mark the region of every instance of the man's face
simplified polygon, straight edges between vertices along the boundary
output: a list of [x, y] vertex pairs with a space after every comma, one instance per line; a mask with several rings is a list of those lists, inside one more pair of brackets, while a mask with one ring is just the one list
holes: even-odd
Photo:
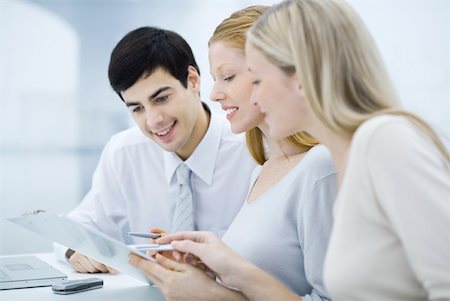
[[162, 69], [158, 68], [149, 76], [140, 78], [134, 85], [121, 93], [122, 96], [133, 118], [143, 133], [163, 148], [168, 151], [189, 156], [197, 145], [191, 145], [192, 138], [198, 131], [202, 132], [206, 129], [199, 129], [198, 117], [203, 109], [198, 98], [200, 79], [198, 74], [193, 67], [189, 67], [187, 89], [175, 78], [169, 73]]

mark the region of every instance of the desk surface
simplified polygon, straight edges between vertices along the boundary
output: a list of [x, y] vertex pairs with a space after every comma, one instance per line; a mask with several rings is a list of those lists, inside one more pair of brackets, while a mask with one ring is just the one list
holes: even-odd
[[149, 301], [165, 301], [162, 295], [157, 289], [131, 277], [120, 273], [115, 275], [105, 274], [83, 274], [75, 272], [67, 265], [56, 260], [52, 253], [35, 254], [37, 257], [51, 265], [67, 275], [69, 280], [94, 277], [101, 278], [105, 281], [103, 288], [70, 295], [57, 295], [52, 292], [51, 287], [44, 287], [8, 290], [0, 290], [0, 300], [17, 301], [40, 300], [52, 301], [55, 300], [61, 301], [86, 300], [106, 300], [110, 301], [123, 300], [129, 300], [138, 301], [142, 300]]

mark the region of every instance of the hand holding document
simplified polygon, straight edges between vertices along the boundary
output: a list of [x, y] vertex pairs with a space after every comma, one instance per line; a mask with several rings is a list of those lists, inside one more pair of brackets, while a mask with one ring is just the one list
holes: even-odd
[[154, 244], [146, 245], [132, 245], [128, 246], [111, 238], [104, 234], [94, 229], [78, 223], [65, 217], [54, 214], [46, 213], [37, 214], [7, 219], [10, 221], [44, 237], [67, 247], [82, 254], [142, 281], [149, 282], [145, 275], [128, 263], [128, 254], [133, 253], [150, 261], [155, 262], [155, 260], [144, 253], [150, 249], [152, 251], [172, 250], [171, 245], [158, 245]]

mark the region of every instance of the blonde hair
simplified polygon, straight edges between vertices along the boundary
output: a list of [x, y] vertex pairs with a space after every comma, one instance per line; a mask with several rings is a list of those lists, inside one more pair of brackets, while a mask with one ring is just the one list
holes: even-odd
[[287, 0], [270, 8], [250, 29], [247, 37], [250, 43], [260, 50], [271, 62], [288, 74], [296, 73], [302, 85], [306, 98], [317, 117], [328, 128], [349, 138], [363, 122], [377, 115], [387, 114], [400, 115], [407, 118], [430, 137], [447, 160], [450, 160], [447, 149], [431, 127], [419, 117], [402, 109], [375, 44], [369, 32], [360, 18], [352, 8], [343, 1], [333, 0]]
[[[231, 47], [240, 50], [244, 53], [245, 49], [246, 38], [247, 32], [255, 22], [268, 8], [268, 6], [258, 5], [254, 5], [235, 12], [229, 17], [221, 22], [216, 28], [208, 43], [209, 46], [216, 42], [224, 42]], [[257, 163], [261, 165], [267, 160], [264, 144], [264, 136], [261, 130], [257, 127], [246, 131], [246, 142], [250, 153]], [[315, 138], [304, 132], [300, 132], [285, 138], [291, 143], [306, 151], [319, 143]]]

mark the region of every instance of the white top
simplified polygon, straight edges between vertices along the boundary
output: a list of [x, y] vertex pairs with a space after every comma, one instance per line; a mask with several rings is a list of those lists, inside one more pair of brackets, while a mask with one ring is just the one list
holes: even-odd
[[353, 137], [344, 179], [334, 210], [335, 222], [326, 259], [325, 270], [325, 283], [334, 301], [385, 300], [450, 300], [450, 177], [449, 166], [430, 139], [404, 117], [386, 116], [374, 117], [360, 126]]
[[[178, 188], [176, 182], [175, 170], [182, 161], [175, 153], [165, 151], [135, 127], [114, 135], [104, 149], [100, 161], [94, 174], [91, 189], [77, 208], [68, 214], [69, 217], [88, 226], [92, 226], [113, 238], [123, 241], [121, 229], [124, 224], [129, 223], [129, 231], [140, 231], [147, 232], [152, 228], [160, 228], [170, 231]], [[222, 116], [212, 113], [208, 130], [191, 156], [184, 162], [191, 170], [191, 184], [193, 195], [195, 229], [212, 231], [221, 237], [231, 223], [244, 202], [252, 172], [256, 164], [249, 154], [242, 135], [233, 134], [230, 130], [228, 122]], [[63, 260], [65, 249], [58, 246], [56, 252], [58, 257]], [[145, 243], [148, 239], [134, 238], [128, 243]]]
[[299, 295], [304, 296], [304, 300], [323, 300], [327, 298], [322, 279], [322, 267], [332, 223], [332, 210], [337, 191], [337, 178], [334, 164], [327, 149], [322, 145], [312, 148], [294, 168], [276, 184], [250, 204], [246, 202], [229, 229], [225, 234], [223, 239], [226, 244], [243, 257], [275, 277], [291, 290]]

